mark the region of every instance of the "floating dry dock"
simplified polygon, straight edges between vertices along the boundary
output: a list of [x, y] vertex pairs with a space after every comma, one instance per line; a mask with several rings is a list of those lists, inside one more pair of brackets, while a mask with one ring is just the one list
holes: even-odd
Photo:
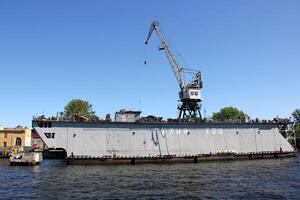
[[220, 123], [205, 123], [153, 122], [149, 123], [111, 122], [83, 122], [69, 121], [33, 120], [33, 127], [40, 135], [43, 140], [49, 148], [58, 149], [65, 149], [67, 156], [66, 158], [69, 164], [107, 164], [114, 163], [118, 164], [157, 163], [180, 162], [196, 162], [208, 160], [228, 160], [245, 159], [274, 158], [295, 156], [296, 152], [292, 145], [281, 135], [278, 129], [278, 124], [274, 123], [234, 123], [230, 124]]

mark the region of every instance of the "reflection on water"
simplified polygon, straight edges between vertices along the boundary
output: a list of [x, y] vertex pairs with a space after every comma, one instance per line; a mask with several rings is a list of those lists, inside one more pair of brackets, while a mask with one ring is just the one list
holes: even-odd
[[242, 161], [208, 162], [193, 164], [156, 164], [134, 165], [106, 166], [67, 166], [63, 160], [44, 160], [41, 166], [28, 167], [24, 166], [18, 166], [10, 167], [8, 160], [0, 160], [0, 199], [102, 199], [173, 199], [179, 198], [206, 199], [214, 198], [217, 199], [223, 198], [232, 199], [300, 199], [300, 159], [299, 158]]

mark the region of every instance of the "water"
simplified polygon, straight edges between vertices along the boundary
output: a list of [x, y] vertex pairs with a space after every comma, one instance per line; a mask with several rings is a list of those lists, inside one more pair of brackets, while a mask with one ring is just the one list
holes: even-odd
[[293, 158], [264, 160], [211, 162], [192, 164], [166, 164], [162, 165], [158, 164], [110, 166], [68, 166], [61, 160], [44, 160], [41, 166], [9, 166], [8, 160], [0, 160], [0, 199], [183, 199], [181, 198], [190, 199], [300, 199], [300, 154], [297, 158]]

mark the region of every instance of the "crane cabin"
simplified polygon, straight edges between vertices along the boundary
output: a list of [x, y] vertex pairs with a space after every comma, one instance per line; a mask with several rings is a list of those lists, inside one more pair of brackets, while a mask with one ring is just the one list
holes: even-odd
[[201, 92], [199, 88], [195, 87], [196, 88], [190, 88], [183, 90], [179, 92], [179, 98], [182, 100], [189, 100], [187, 99], [193, 100], [197, 100], [195, 101], [200, 102], [201, 100]]

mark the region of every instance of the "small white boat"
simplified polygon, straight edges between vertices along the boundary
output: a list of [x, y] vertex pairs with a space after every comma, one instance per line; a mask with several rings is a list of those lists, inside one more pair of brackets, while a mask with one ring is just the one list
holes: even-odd
[[15, 165], [35, 165], [40, 164], [40, 163], [42, 160], [42, 152], [38, 152], [33, 150], [29, 151], [12, 151], [9, 159], [10, 161], [10, 165], [14, 166]]

